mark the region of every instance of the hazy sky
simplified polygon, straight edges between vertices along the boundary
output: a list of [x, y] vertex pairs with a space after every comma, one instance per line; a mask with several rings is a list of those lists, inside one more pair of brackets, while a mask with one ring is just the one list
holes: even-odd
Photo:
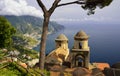
[[[87, 22], [85, 21], [90, 22], [105, 22], [120, 23], [120, 0], [113, 0], [113, 1], [110, 6], [106, 7], [102, 9], [96, 9], [96, 13], [93, 15], [88, 16], [87, 13], [88, 12], [84, 10], [78, 5], [72, 5], [60, 7], [56, 9], [51, 18], [51, 20], [54, 20], [60, 23], [63, 22]], [[24, 15], [41, 16], [42, 18], [42, 12], [36, 1], [37, 0], [0, 0], [0, 15]], [[45, 4], [47, 7], [48, 8], [50, 7], [48, 6], [52, 6], [51, 5], [53, 1], [54, 0], [42, 0]], [[75, 0], [61, 0], [62, 2], [73, 1]]]

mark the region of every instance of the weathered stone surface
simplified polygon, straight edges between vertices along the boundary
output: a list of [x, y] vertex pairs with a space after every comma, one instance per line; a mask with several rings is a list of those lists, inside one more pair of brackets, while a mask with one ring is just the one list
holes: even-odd
[[62, 65], [62, 64], [67, 58], [69, 54], [68, 42], [68, 38], [63, 34], [61, 34], [55, 39], [56, 45], [56, 49], [51, 52], [46, 58], [46, 63], [55, 64], [57, 64]]
[[78, 67], [80, 68], [76, 68], [73, 72], [72, 75], [75, 76], [91, 76], [91, 72], [88, 70], [84, 68]]
[[46, 58], [46, 63], [60, 64], [60, 66], [63, 62], [64, 61], [65, 61], [69, 54], [69, 49], [64, 49], [60, 47], [56, 49], [51, 52]]
[[105, 76], [102, 71], [102, 70], [98, 68], [94, 68], [93, 70], [92, 68], [92, 76]]
[[103, 71], [103, 72], [105, 75], [106, 76], [120, 76], [120, 69], [114, 68], [105, 68]]
[[112, 68], [120, 69], [120, 62], [114, 64], [113, 63]]

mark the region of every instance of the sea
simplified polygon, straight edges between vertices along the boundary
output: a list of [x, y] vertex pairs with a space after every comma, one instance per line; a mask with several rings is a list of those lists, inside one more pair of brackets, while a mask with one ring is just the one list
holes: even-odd
[[[55, 49], [55, 40], [57, 36], [61, 34], [65, 34], [69, 40], [69, 49], [72, 49], [74, 42], [74, 38], [75, 34], [81, 30], [85, 31], [90, 37], [89, 39], [90, 55], [90, 62], [102, 62], [109, 63], [111, 65], [115, 63], [120, 62], [120, 24], [103, 24], [105, 23], [101, 24], [102, 23], [96, 24], [98, 23], [94, 24], [90, 23], [92, 24], [66, 24], [64, 25], [65, 29], [61, 30], [50, 35], [48, 35], [47, 40], [46, 50], [46, 54], [48, 54]], [[39, 46], [40, 48], [39, 44], [38, 46], [34, 48], [35, 50], [39, 51]]]

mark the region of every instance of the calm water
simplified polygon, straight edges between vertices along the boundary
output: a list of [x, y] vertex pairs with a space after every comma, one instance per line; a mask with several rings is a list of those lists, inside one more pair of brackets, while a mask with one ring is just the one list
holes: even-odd
[[[65, 29], [60, 31], [61, 32], [58, 32], [48, 36], [47, 41], [47, 46], [46, 53], [48, 53], [52, 51], [55, 47], [55, 39], [58, 35], [62, 33], [66, 35], [68, 37], [69, 41], [69, 48], [71, 49], [73, 45], [74, 41], [74, 35], [79, 31], [82, 29], [83, 30], [90, 36], [89, 42], [91, 57], [91, 62], [107, 62], [111, 64], [118, 62], [120, 62], [120, 24], [93, 24], [86, 25], [80, 24], [71, 24], [69, 25], [65, 25]], [[35, 49], [39, 51], [39, 46], [35, 48]]]

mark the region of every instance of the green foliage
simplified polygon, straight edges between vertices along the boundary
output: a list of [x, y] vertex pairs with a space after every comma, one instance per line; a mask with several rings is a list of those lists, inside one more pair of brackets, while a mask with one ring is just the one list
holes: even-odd
[[28, 48], [28, 46], [32, 47], [34, 45], [37, 43], [38, 43], [37, 40], [30, 37], [26, 37], [22, 35], [15, 35], [11, 38], [13, 38], [13, 44], [14, 42], [13, 47], [13, 48], [18, 50], [20, 53], [20, 54], [19, 58], [23, 59], [23, 57], [21, 55], [25, 54], [29, 56], [34, 59], [34, 58], [38, 58], [38, 52], [34, 50]]
[[24, 60], [21, 55], [25, 54], [30, 56], [30, 57], [34, 59], [34, 58], [38, 58], [38, 52], [34, 50], [29, 50], [31, 49], [24, 48], [24, 46], [20, 45], [22, 46], [18, 45], [20, 46], [15, 46], [13, 47], [17, 49], [18, 51], [19, 49], [20, 54], [19, 58]]
[[104, 8], [106, 6], [110, 5], [110, 3], [114, 0], [86, 0], [86, 1], [85, 5], [82, 5], [82, 8], [86, 10], [90, 10], [88, 11], [88, 15], [93, 14], [94, 14], [95, 11], [93, 11], [97, 8], [95, 7]]
[[19, 71], [18, 73], [19, 75], [19, 72], [23, 74], [20, 75], [26, 75], [27, 73], [26, 69], [25, 69], [17, 64], [15, 63], [10, 63], [8, 69], [11, 70], [16, 70], [16, 72], [14, 71], [16, 75], [17, 70], [18, 71]]
[[22, 76], [18, 70], [9, 70], [5, 68], [4, 69], [3, 68], [1, 72], [0, 70], [0, 76], [9, 76], [7, 75], [12, 76]]
[[[8, 63], [10, 64], [6, 63], [9, 65], [7, 66], [2, 69], [0, 69], [0, 76], [9, 76], [7, 75], [12, 76], [25, 76], [27, 73], [27, 71], [23, 68], [17, 64], [15, 63]], [[5, 63], [5, 65], [6, 65], [6, 64]], [[3, 66], [4, 66], [4, 65], [3, 64]]]
[[44, 74], [46, 76], [50, 76], [50, 72], [45, 70], [41, 70], [38, 68], [28, 68], [26, 69], [22, 67], [16, 63], [15, 62], [11, 62], [11, 63], [4, 63], [2, 66], [6, 65], [7, 64], [7, 66], [1, 69], [1, 66], [0, 67], [0, 76], [9, 76], [7, 75], [12, 76], [43, 76], [40, 74]]
[[15, 35], [12, 37], [14, 45], [16, 45], [21, 46], [21, 45], [28, 48], [28, 47], [32, 47], [36, 45], [38, 42], [38, 40], [34, 38], [21, 35]]
[[0, 48], [9, 47], [11, 46], [12, 40], [11, 38], [13, 34], [15, 34], [16, 31], [14, 27], [12, 26], [11, 25], [4, 17], [0, 16]]
[[6, 53], [1, 50], [0, 51], [0, 60], [3, 59], [6, 54]]
[[28, 45], [35, 45], [38, 41], [33, 38], [29, 37], [25, 37], [23, 38], [27, 39]]
[[50, 76], [50, 72], [46, 70], [42, 70], [41, 73], [42, 71], [45, 75]]

